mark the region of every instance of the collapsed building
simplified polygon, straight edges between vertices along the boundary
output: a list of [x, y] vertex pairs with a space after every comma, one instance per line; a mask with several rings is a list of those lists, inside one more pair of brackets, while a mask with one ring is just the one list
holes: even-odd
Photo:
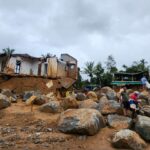
[[78, 72], [77, 60], [73, 57], [68, 54], [61, 54], [61, 56], [59, 60], [56, 56], [47, 57], [43, 59], [42, 57], [37, 57], [31, 56], [28, 54], [12, 54], [7, 63], [6, 62], [6, 55], [4, 54], [0, 54], [0, 75], [2, 76], [21, 77], [34, 77], [45, 78], [51, 80], [57, 80], [61, 86], [60, 87], [68, 88], [77, 80]]

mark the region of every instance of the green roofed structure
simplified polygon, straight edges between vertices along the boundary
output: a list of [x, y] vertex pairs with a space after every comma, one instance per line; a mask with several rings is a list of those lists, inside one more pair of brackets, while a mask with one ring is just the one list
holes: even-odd
[[124, 86], [128, 86], [129, 88], [142, 86], [141, 79], [144, 75], [148, 80], [149, 78], [149, 73], [147, 72], [131, 73], [117, 72], [119, 73], [115, 73], [113, 77], [112, 86], [116, 87], [117, 85], [117, 87]]

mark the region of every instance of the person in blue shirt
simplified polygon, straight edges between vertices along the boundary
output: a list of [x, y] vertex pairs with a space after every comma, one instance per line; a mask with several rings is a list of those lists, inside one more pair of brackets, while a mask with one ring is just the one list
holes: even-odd
[[143, 86], [143, 90], [147, 89], [146, 88], [146, 83], [148, 82], [146, 77], [144, 75], [141, 79], [142, 84]]

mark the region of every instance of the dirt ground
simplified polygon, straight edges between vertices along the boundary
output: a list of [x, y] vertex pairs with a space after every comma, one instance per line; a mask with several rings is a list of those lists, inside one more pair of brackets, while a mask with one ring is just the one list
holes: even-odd
[[23, 93], [25, 91], [39, 91], [43, 94], [46, 94], [50, 92], [55, 92], [56, 88], [60, 85], [58, 85], [58, 80], [52, 80], [53, 82], [53, 87], [49, 89], [46, 85], [50, 80], [50, 79], [41, 78], [29, 77], [22, 77], [24, 78], [18, 77], [12, 77], [11, 79], [11, 77], [6, 80], [6, 78], [4, 81], [4, 77], [0, 76], [0, 89], [8, 89], [12, 90], [17, 93]]
[[[55, 114], [43, 113], [39, 112], [38, 109], [39, 106], [34, 106], [33, 108], [33, 112], [31, 112], [30, 106], [26, 106], [20, 99], [18, 103], [15, 103], [11, 105], [12, 106], [0, 111], [0, 149], [5, 150], [45, 150], [49, 149], [49, 150], [53, 149], [54, 150], [72, 150], [70, 149], [77, 150], [115, 150], [111, 145], [110, 141], [110, 137], [114, 134], [115, 130], [107, 127], [101, 130], [100, 130], [98, 134], [94, 136], [86, 136], [76, 135], [64, 134], [58, 131], [57, 126], [57, 121], [59, 117], [59, 114]], [[147, 150], [150, 150], [150, 146], [149, 146]]]

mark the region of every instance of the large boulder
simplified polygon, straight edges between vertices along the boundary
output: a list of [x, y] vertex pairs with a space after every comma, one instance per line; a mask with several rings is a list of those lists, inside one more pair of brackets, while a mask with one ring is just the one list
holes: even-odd
[[127, 129], [131, 127], [132, 123], [132, 119], [128, 117], [122, 116], [115, 114], [111, 114], [113, 115], [108, 115], [107, 119], [108, 121], [109, 126], [116, 129]]
[[80, 108], [88, 108], [95, 109], [99, 110], [99, 104], [90, 99], [80, 102], [79, 107]]
[[87, 99], [86, 95], [83, 93], [78, 93], [76, 94], [76, 98], [78, 101], [82, 101], [86, 99]]
[[112, 140], [112, 143], [115, 148], [128, 149], [138, 150], [142, 150], [146, 148], [147, 145], [146, 144], [144, 140], [140, 138], [140, 136], [135, 132], [128, 129], [124, 129], [122, 130], [121, 130], [115, 134]]
[[99, 111], [92, 109], [70, 109], [66, 111], [61, 113], [59, 123], [58, 121], [58, 126], [59, 130], [65, 133], [70, 133], [86, 135], [95, 135], [101, 128], [105, 127], [105, 122], [103, 118], [103, 117]]
[[59, 101], [52, 101], [50, 102], [45, 104], [40, 107], [39, 109], [41, 112], [52, 113], [59, 113], [63, 110], [62, 109]]
[[103, 87], [101, 90], [102, 93], [106, 94], [106, 95], [109, 101], [110, 100], [116, 100], [117, 99], [117, 95], [115, 91], [109, 87]]
[[79, 107], [78, 104], [77, 100], [73, 97], [71, 96], [69, 96], [67, 97], [62, 100], [61, 105], [64, 109], [64, 110], [68, 109], [77, 108]]
[[120, 105], [121, 104], [114, 100], [108, 100], [105, 96], [101, 98], [99, 102], [100, 111], [103, 115], [114, 114], [114, 113], [118, 114], [122, 114], [122, 109]]
[[150, 105], [146, 105], [144, 106], [143, 106], [141, 110], [140, 110], [143, 115], [150, 117]]
[[93, 91], [89, 91], [87, 95], [88, 99], [92, 99], [93, 101], [98, 102], [98, 99], [97, 94]]
[[135, 129], [137, 133], [138, 132], [141, 136], [142, 137], [146, 140], [150, 141], [150, 117], [149, 117], [138, 115], [137, 117], [137, 121], [135, 125]]
[[0, 109], [3, 109], [9, 107], [11, 104], [7, 96], [6, 96], [2, 94], [0, 94]]

